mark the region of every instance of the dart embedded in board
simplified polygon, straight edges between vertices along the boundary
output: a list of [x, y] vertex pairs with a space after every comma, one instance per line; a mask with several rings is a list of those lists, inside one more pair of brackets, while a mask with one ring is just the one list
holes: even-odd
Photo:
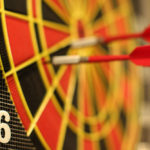
[[111, 36], [103, 37], [99, 36], [95, 37], [97, 36], [93, 37], [87, 37], [81, 38], [77, 40], [73, 40], [71, 44], [68, 46], [73, 49], [85, 48], [83, 47], [93, 46], [99, 44], [107, 44], [117, 41], [124, 40], [140, 38], [144, 39], [146, 42], [150, 42], [150, 26], [148, 26], [143, 32], [135, 33], [121, 35]]
[[71, 64], [88, 63], [108, 62], [115, 61], [121, 61], [128, 60], [135, 64], [139, 66], [150, 66], [150, 45], [146, 46], [141, 46], [136, 48], [128, 55], [114, 55], [98, 56], [94, 56], [84, 57], [76, 55], [72, 56], [56, 56], [52, 58], [52, 64], [56, 65]]

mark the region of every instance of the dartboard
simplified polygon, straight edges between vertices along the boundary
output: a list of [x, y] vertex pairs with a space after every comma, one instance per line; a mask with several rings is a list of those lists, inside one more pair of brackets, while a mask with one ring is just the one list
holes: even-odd
[[88, 56], [92, 55], [127, 54], [134, 48], [136, 43], [132, 40], [119, 42], [115, 42], [110, 44], [98, 44], [72, 48], [71, 44], [75, 41], [79, 41], [84, 38], [97, 37], [106, 37], [110, 35], [124, 34], [132, 31], [132, 8], [129, 0], [37, 0], [0, 0], [0, 36], [1, 40], [0, 47], [0, 52], [2, 64], [4, 71], [4, 77], [14, 105], [28, 137], [31, 139], [35, 147], [40, 150], [45, 149], [84, 150], [134, 150], [138, 136], [138, 102], [139, 92], [137, 88], [139, 83], [136, 68], [128, 62], [118, 62], [89, 64], [65, 65], [54, 65], [50, 62], [54, 56], [69, 55], [73, 55]]

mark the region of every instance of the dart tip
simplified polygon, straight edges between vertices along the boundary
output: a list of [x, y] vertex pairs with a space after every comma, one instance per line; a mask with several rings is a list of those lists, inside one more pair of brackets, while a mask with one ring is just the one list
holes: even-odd
[[52, 62], [52, 60], [48, 60], [50, 61], [44, 61], [44, 64], [51, 64]]

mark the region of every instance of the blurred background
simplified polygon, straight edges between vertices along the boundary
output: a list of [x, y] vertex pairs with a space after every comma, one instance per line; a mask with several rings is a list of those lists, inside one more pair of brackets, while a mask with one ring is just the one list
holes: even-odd
[[[141, 129], [141, 134], [139, 143], [137, 147], [137, 150], [150, 150], [150, 68], [140, 68], [141, 76], [142, 81], [143, 79], [144, 88], [143, 93], [144, 91], [144, 97], [141, 99], [143, 99], [141, 102], [140, 119]], [[134, 9], [136, 13], [135, 25], [134, 25], [136, 30], [139, 31], [141, 31], [150, 24], [150, 0], [131, 0], [133, 1]], [[140, 44], [147, 44], [143, 41], [140, 41]]]

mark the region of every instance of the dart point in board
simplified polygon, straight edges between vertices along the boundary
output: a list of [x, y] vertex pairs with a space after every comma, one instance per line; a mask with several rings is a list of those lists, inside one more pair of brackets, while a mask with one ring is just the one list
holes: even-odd
[[150, 46], [141, 46], [134, 49], [133, 52], [128, 55], [120, 55], [114, 56], [116, 55], [99, 56], [94, 56], [84, 57], [76, 55], [74, 56], [54, 56], [52, 59], [52, 64], [56, 65], [71, 64], [87, 63], [91, 63], [106, 62], [117, 61], [121, 61], [128, 60], [135, 64], [139, 66], [150, 66]]

